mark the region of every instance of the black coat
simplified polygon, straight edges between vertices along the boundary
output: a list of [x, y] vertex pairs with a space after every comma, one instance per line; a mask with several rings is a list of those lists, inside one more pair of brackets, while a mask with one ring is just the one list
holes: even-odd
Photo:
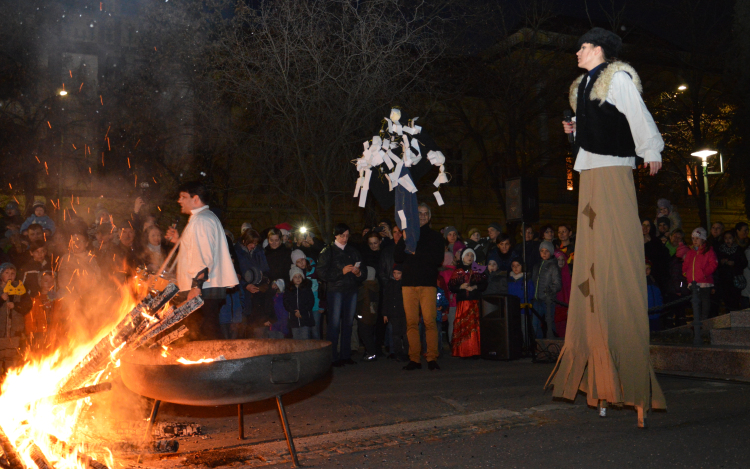
[[[304, 327], [315, 327], [315, 322], [312, 311], [315, 301], [314, 295], [311, 288], [312, 284], [309, 279], [305, 279], [299, 287], [295, 287], [292, 283], [285, 291], [283, 297], [283, 303], [285, 308], [289, 314], [288, 325], [291, 328]], [[296, 318], [295, 310], [299, 310], [301, 318]]]
[[362, 262], [361, 256], [358, 250], [350, 244], [346, 245], [342, 251], [334, 242], [325, 247], [319, 257], [317, 268], [318, 278], [327, 282], [327, 292], [348, 292], [357, 291], [359, 287], [366, 279], [366, 266], [360, 264], [360, 269], [361, 273], [359, 277], [350, 272], [344, 275], [342, 270], [348, 265], [354, 265], [358, 262]]
[[439, 233], [431, 229], [429, 223], [420, 228], [420, 237], [414, 254], [406, 252], [403, 237], [395, 247], [394, 258], [395, 262], [403, 265], [402, 285], [406, 287], [418, 286], [437, 287], [438, 268], [442, 266], [445, 249], [444, 239]]
[[272, 249], [269, 245], [265, 249], [265, 253], [267, 262], [270, 269], [268, 276], [271, 281], [282, 279], [287, 283], [290, 268], [292, 264], [291, 259], [291, 251], [282, 243], [278, 248]]
[[[487, 275], [484, 273], [473, 272], [470, 266], [464, 266], [458, 268], [454, 273], [450, 281], [449, 286], [450, 291], [456, 294], [456, 302], [478, 300], [482, 298], [482, 292], [486, 290], [488, 283]], [[478, 288], [470, 292], [459, 287], [465, 283], [469, 283], [469, 286], [476, 286]]]
[[392, 327], [394, 335], [401, 336], [406, 335], [406, 320], [402, 290], [402, 282], [391, 278], [386, 284], [383, 292], [381, 310], [383, 316], [387, 318]]

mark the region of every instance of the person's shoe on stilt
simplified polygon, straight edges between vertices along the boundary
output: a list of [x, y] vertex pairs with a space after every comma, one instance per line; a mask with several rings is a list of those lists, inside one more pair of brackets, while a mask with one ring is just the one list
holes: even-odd
[[428, 368], [430, 371], [439, 370], [441, 369], [436, 360], [434, 360], [428, 362]]

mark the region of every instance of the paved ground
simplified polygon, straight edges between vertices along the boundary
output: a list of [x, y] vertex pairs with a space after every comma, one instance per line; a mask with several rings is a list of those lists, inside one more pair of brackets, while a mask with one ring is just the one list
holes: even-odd
[[[669, 404], [669, 412], [652, 414], [648, 430], [637, 429], [634, 410], [611, 410], [608, 419], [600, 419], [593, 410], [586, 407], [583, 395], [573, 404], [555, 401], [541, 389], [552, 367], [527, 361], [493, 362], [444, 358], [441, 372], [402, 371], [399, 363], [387, 360], [336, 369], [325, 379], [283, 398], [302, 463], [305, 467], [386, 468], [434, 467], [441, 468], [484, 467], [534, 468], [539, 467], [750, 467], [750, 450], [746, 442], [750, 427], [750, 385], [659, 376]], [[146, 459], [143, 467], [258, 467], [290, 467], [289, 458], [274, 401], [266, 401], [245, 406], [246, 441], [237, 441], [237, 407], [194, 408], [164, 404], [157, 421], [198, 422], [205, 428], [205, 437], [180, 438], [180, 453], [171, 457]]]

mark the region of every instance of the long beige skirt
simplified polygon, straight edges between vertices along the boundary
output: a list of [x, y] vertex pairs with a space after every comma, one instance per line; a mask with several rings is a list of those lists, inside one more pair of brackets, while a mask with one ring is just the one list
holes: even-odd
[[578, 391], [586, 393], [588, 404], [594, 406], [602, 399], [613, 405], [641, 406], [646, 410], [651, 408], [666, 409], [665, 398], [655, 376], [649, 357], [649, 330], [644, 248], [632, 172], [629, 167], [606, 167], [581, 171], [575, 259], [565, 341], [557, 363], [546, 385], [553, 385], [553, 396], [574, 400]]

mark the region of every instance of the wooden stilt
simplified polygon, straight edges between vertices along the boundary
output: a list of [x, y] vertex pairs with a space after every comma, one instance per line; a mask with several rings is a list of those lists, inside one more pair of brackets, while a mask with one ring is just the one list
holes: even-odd
[[292, 457], [293, 467], [300, 467], [296, 452], [294, 445], [293, 438], [289, 426], [285, 410], [280, 396], [276, 396], [277, 403], [283, 426], [289, 450]]
[[647, 428], [647, 414], [644, 410], [642, 406], [636, 406], [637, 413], [638, 417], [638, 427], [641, 428]]
[[238, 439], [240, 440], [244, 440], [244, 413], [243, 404], [238, 404], [238, 418], [239, 434]]
[[607, 416], [607, 401], [605, 400], [599, 400], [598, 407], [599, 416], [603, 418]]

